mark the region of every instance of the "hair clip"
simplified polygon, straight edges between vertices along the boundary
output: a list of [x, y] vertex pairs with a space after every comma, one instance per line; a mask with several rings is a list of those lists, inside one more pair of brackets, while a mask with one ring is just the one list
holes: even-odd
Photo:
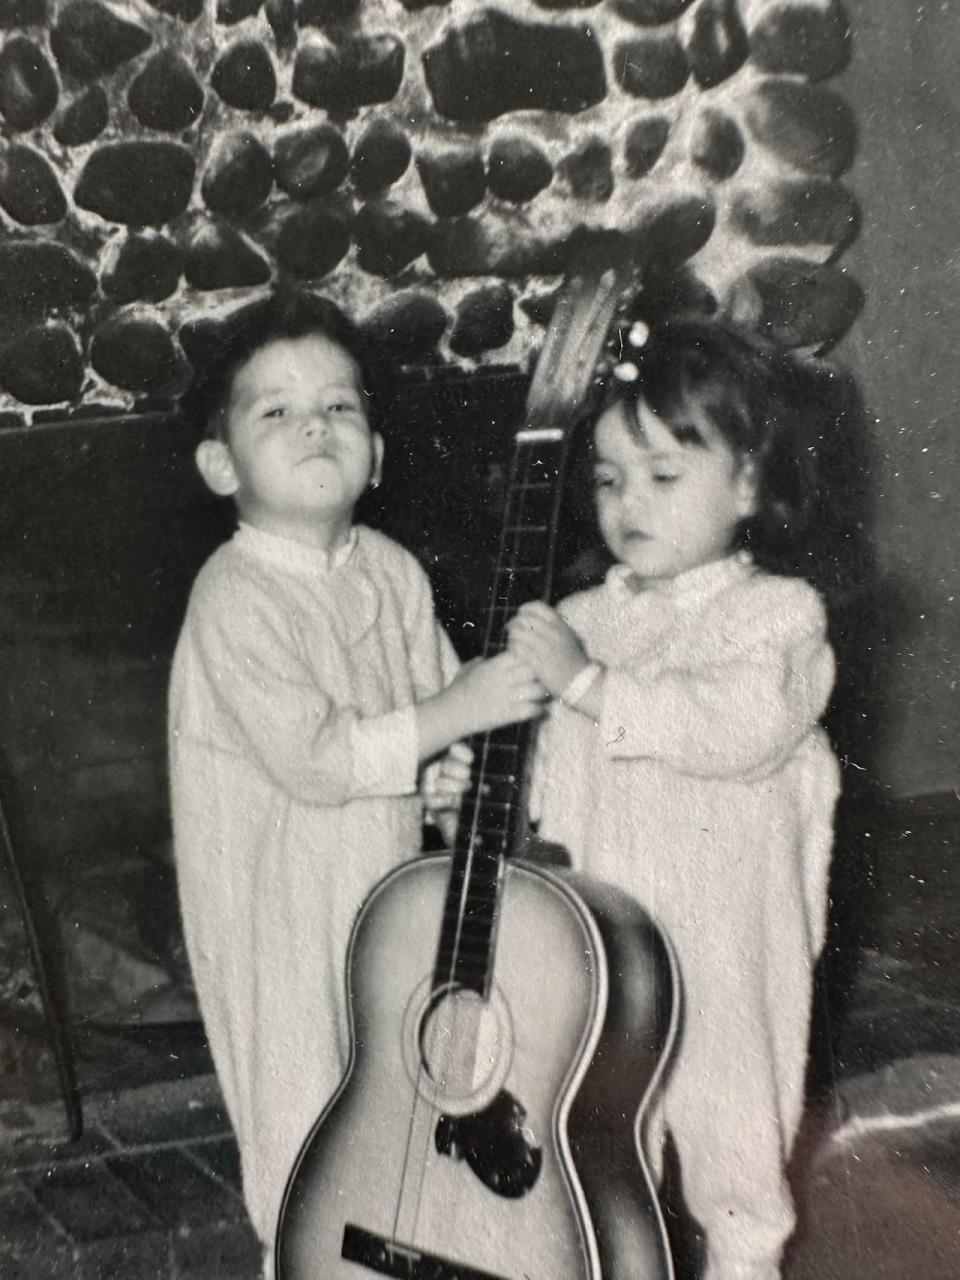
[[636, 320], [632, 325], [629, 331], [627, 340], [630, 346], [636, 349], [641, 348], [649, 338], [650, 332], [649, 326], [643, 320]]

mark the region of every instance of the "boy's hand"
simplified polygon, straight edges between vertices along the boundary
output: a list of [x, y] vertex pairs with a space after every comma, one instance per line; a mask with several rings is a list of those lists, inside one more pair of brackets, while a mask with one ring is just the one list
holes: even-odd
[[552, 696], [559, 697], [589, 661], [580, 639], [554, 609], [542, 602], [532, 602], [522, 606], [508, 625], [509, 651], [529, 666]]
[[467, 743], [455, 742], [444, 755], [427, 766], [423, 775], [421, 792], [426, 813], [436, 823], [449, 843], [452, 833], [448, 834], [448, 828], [455, 825], [462, 797], [470, 782], [473, 753]]
[[419, 761], [429, 760], [449, 745], [463, 738], [542, 715], [548, 694], [544, 686], [536, 678], [528, 665], [508, 651], [489, 659], [471, 663], [462, 668], [452, 682], [437, 694], [415, 705]]
[[529, 665], [510, 652], [504, 652], [492, 658], [469, 664], [458, 673], [447, 692], [458, 699], [469, 733], [484, 732], [516, 722], [536, 718], [542, 714], [547, 695], [544, 685], [536, 678]]

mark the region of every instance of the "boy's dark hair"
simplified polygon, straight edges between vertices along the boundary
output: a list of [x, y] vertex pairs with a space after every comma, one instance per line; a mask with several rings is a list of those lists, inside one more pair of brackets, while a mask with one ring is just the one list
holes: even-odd
[[205, 359], [183, 401], [184, 411], [201, 434], [209, 438], [225, 438], [225, 413], [236, 373], [257, 352], [274, 341], [312, 336], [323, 337], [342, 349], [357, 365], [361, 389], [366, 397], [369, 422], [372, 430], [378, 430], [380, 421], [380, 405], [366, 340], [361, 332], [338, 306], [327, 298], [305, 291], [278, 291], [235, 312], [220, 326], [205, 355]]
[[691, 426], [684, 413], [692, 402], [698, 405], [740, 462], [751, 462], [757, 473], [758, 511], [738, 529], [738, 545], [750, 549], [758, 563], [777, 571], [816, 577], [809, 562], [818, 512], [822, 504], [820, 461], [824, 436], [842, 411], [833, 381], [837, 373], [824, 363], [786, 353], [728, 325], [708, 320], [671, 321], [653, 329], [644, 345], [635, 351], [626, 345], [623, 356], [637, 367], [638, 375], [630, 382], [611, 377], [604, 387], [603, 407], [643, 400], [672, 431]]

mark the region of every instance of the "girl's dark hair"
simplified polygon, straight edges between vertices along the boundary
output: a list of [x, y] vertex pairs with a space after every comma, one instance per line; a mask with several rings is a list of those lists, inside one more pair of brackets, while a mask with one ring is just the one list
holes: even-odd
[[688, 407], [695, 402], [737, 458], [754, 466], [758, 485], [758, 511], [738, 529], [737, 545], [750, 549], [759, 564], [777, 571], [816, 577], [811, 561], [817, 516], [822, 502], [820, 466], [823, 440], [842, 410], [834, 381], [839, 375], [824, 363], [787, 354], [731, 326], [712, 321], [688, 320], [665, 323], [653, 329], [644, 345], [636, 351], [625, 345], [623, 358], [636, 366], [637, 376], [629, 382], [612, 375], [604, 385], [602, 406], [626, 402], [634, 414], [641, 399], [673, 432], [689, 426]]
[[340, 348], [356, 363], [362, 390], [367, 400], [368, 416], [372, 430], [378, 429], [381, 417], [380, 402], [366, 341], [362, 333], [338, 306], [327, 298], [304, 291], [275, 292], [238, 310], [218, 327], [212, 340], [206, 344], [201, 366], [183, 401], [184, 411], [206, 437], [221, 438], [225, 436], [225, 413], [236, 374], [257, 352], [274, 341], [312, 336], [323, 337]]

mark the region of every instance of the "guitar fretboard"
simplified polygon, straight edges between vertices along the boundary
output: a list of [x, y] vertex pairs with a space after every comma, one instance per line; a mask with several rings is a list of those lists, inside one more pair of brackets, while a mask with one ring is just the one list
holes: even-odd
[[[491, 973], [501, 863], [514, 847], [518, 833], [523, 766], [531, 726], [519, 723], [476, 737], [471, 743], [474, 753], [471, 784], [463, 800], [434, 975], [435, 991], [463, 986], [485, 996]], [[553, 554], [567, 442], [563, 431], [529, 429], [520, 432], [516, 439], [499, 552], [485, 634], [484, 657], [494, 656], [506, 647], [508, 622], [521, 604], [549, 596], [553, 574]]]

